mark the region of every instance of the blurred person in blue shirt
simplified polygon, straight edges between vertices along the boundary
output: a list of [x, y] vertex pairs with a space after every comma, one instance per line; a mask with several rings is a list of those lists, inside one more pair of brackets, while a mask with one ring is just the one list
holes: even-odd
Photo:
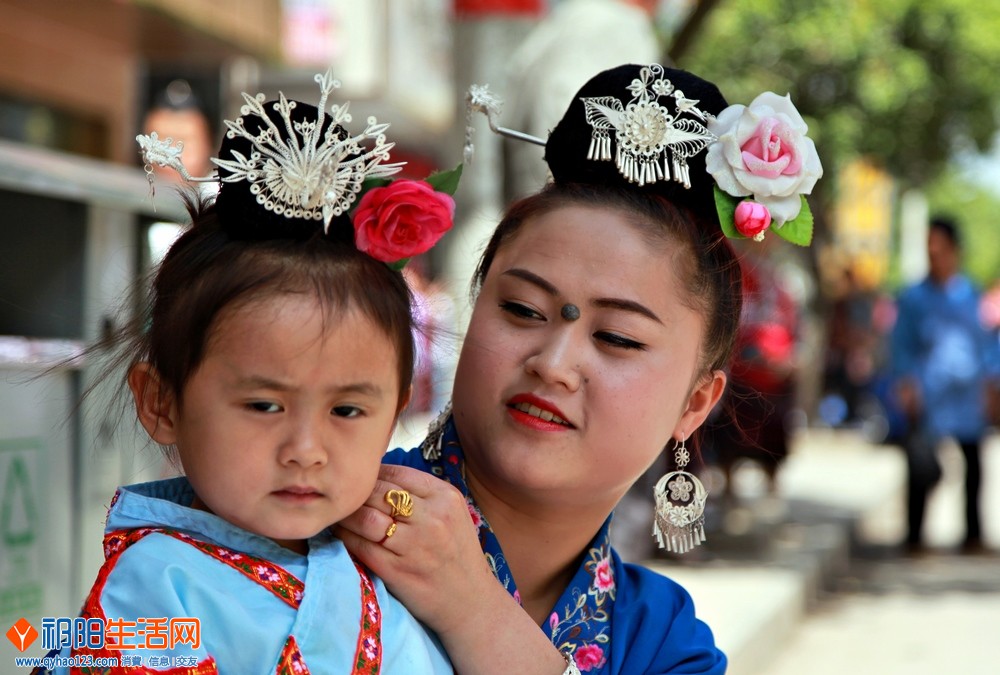
[[995, 388], [1000, 362], [996, 333], [985, 328], [980, 319], [980, 293], [972, 281], [961, 272], [961, 243], [958, 229], [952, 218], [938, 217], [930, 221], [927, 245], [929, 272], [924, 280], [905, 289], [898, 298], [898, 316], [892, 335], [892, 359], [898, 402], [910, 424], [903, 444], [907, 455], [908, 478], [907, 505], [908, 527], [906, 546], [911, 553], [922, 550], [922, 530], [927, 496], [942, 474], [936, 456], [937, 445], [945, 438], [954, 438], [965, 456], [966, 528], [963, 550], [970, 553], [982, 550], [979, 498], [981, 479], [981, 441], [988, 427], [987, 402], [991, 388]]

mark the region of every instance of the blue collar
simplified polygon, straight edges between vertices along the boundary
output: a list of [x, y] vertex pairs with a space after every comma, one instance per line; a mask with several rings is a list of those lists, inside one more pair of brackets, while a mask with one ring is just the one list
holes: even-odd
[[[610, 621], [615, 600], [616, 588], [610, 538], [610, 515], [587, 547], [579, 568], [555, 605], [547, 623], [542, 628], [561, 652], [573, 654], [580, 665], [587, 664], [596, 671], [607, 662], [611, 639]], [[446, 480], [459, 489], [466, 498], [471, 517], [479, 529], [479, 539], [487, 561], [495, 576], [511, 595], [520, 603], [520, 596], [497, 538], [471, 496], [465, 476], [464, 454], [459, 441], [453, 418], [449, 417], [444, 427], [440, 448], [440, 457], [430, 462], [431, 473]]]

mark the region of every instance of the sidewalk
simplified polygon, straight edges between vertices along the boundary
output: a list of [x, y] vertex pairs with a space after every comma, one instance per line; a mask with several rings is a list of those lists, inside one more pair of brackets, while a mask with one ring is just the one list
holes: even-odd
[[719, 520], [697, 560], [656, 560], [647, 564], [684, 585], [693, 595], [699, 615], [713, 628], [718, 644], [730, 657], [729, 675], [765, 675], [807, 616], [831, 592], [835, 580], [847, 574], [853, 540], [889, 545], [902, 538], [905, 462], [899, 449], [872, 445], [855, 432], [810, 429], [800, 433], [779, 475], [778, 498], [765, 496], [762, 475], [749, 466], [736, 476], [738, 503], [715, 517]]

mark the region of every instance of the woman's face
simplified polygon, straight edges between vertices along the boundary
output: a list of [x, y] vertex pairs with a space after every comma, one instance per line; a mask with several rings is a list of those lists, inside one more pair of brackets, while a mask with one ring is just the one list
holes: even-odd
[[[687, 438], [702, 422], [723, 390], [725, 379], [721, 372], [701, 378], [697, 368], [705, 323], [693, 309], [673, 271], [685, 268], [671, 243], [656, 244], [618, 212], [606, 208], [568, 206], [530, 219], [497, 253], [478, 296], [458, 366], [453, 400], [457, 423], [471, 476], [488, 490], [521, 500], [562, 500], [611, 508], [673, 438]], [[568, 302], [579, 307], [579, 319], [567, 321], [560, 312]]]

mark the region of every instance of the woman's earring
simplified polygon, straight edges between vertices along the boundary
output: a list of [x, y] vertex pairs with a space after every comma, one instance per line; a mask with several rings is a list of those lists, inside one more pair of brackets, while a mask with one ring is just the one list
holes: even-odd
[[704, 524], [704, 512], [707, 499], [707, 490], [696, 476], [684, 470], [691, 459], [683, 438], [676, 444], [674, 456], [677, 470], [668, 473], [659, 480], [654, 488], [655, 506], [653, 532], [661, 549], [678, 553], [684, 553], [705, 541]]
[[449, 401], [439, 415], [430, 423], [427, 435], [420, 446], [423, 458], [428, 461], [433, 461], [441, 457], [442, 442], [445, 426], [448, 419], [452, 411], [452, 404], [450, 400]]

